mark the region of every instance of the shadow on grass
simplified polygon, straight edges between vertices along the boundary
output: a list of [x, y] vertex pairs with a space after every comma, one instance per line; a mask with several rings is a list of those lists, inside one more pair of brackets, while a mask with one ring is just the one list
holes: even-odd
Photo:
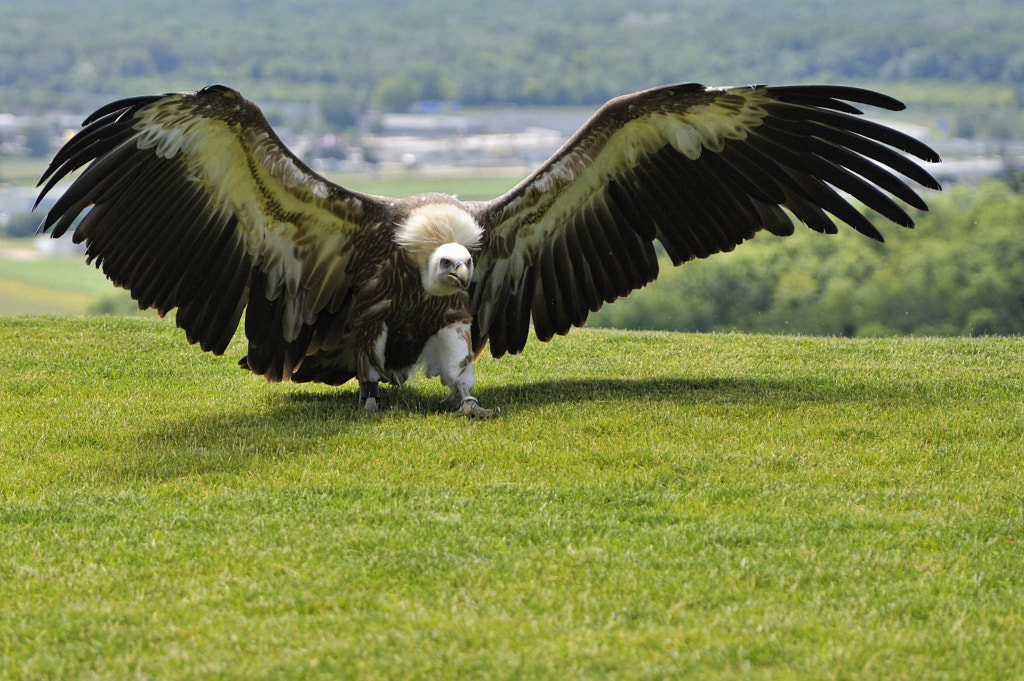
[[[516, 412], [568, 403], [596, 403], [613, 401], [668, 402], [693, 405], [710, 403], [728, 405], [860, 402], [873, 399], [898, 400], [914, 392], [912, 384], [906, 384], [896, 393], [876, 385], [840, 383], [809, 384], [805, 379], [796, 381], [728, 377], [699, 379], [666, 377], [639, 379], [602, 378], [557, 380], [483, 387], [473, 392], [483, 407], [501, 407], [504, 418], [516, 418]], [[322, 437], [368, 427], [386, 420], [390, 426], [393, 419], [440, 414], [455, 415], [457, 401], [442, 401], [442, 394], [433, 383], [429, 388], [381, 386], [381, 414], [367, 416], [358, 405], [355, 390], [348, 386], [336, 390], [320, 389], [275, 392], [273, 386], [268, 388], [265, 408], [258, 411], [210, 414], [203, 419], [164, 424], [172, 433], [182, 428], [223, 438], [225, 433], [237, 435], [263, 432], [281, 434], [292, 432], [307, 437]]]
[[[916, 392], [912, 383], [887, 385], [839, 383], [810, 384], [805, 379], [796, 381], [724, 377], [695, 379], [668, 377], [664, 378], [630, 379], [609, 378], [556, 380], [485, 387], [473, 391], [484, 407], [501, 407], [504, 418], [516, 418], [516, 411], [567, 403], [624, 401], [735, 405], [861, 402], [867, 400], [907, 400]], [[173, 420], [158, 427], [153, 436], [166, 439], [166, 433], [185, 431], [216, 436], [270, 433], [281, 435], [291, 432], [307, 437], [327, 436], [373, 425], [384, 419], [455, 413], [457, 401], [442, 401], [443, 392], [412, 387], [400, 388], [384, 385], [381, 391], [381, 414], [367, 416], [358, 405], [355, 390], [348, 386], [336, 390], [322, 389], [276, 392], [273, 385], [268, 387], [265, 408], [256, 411], [212, 413], [199, 420]]]
[[[501, 407], [505, 417], [515, 417], [516, 410], [527, 410], [568, 403], [596, 403], [614, 401], [655, 401], [691, 404], [713, 403], [742, 405], [749, 404], [862, 400], [871, 389], [867, 386], [835, 385], [814, 386], [802, 381], [724, 377], [704, 379], [667, 377], [638, 379], [604, 378], [555, 380], [477, 388], [473, 393], [484, 407]], [[271, 399], [273, 411], [298, 417], [310, 409], [333, 412], [341, 420], [364, 417], [357, 407], [354, 391], [304, 393], [297, 391]], [[412, 416], [425, 414], [454, 413], [458, 405], [456, 401], [441, 401], [442, 392], [383, 386], [381, 403], [383, 414]]]
[[[169, 419], [139, 436], [137, 451], [124, 453], [115, 466], [117, 474], [129, 479], [162, 480], [196, 475], [237, 474], [263, 462], [301, 457], [334, 446], [341, 452], [376, 441], [390, 433], [403, 438], [417, 428], [417, 418], [441, 415], [454, 420], [455, 403], [441, 401], [437, 388], [382, 388], [382, 413], [368, 416], [359, 409], [355, 390], [348, 386], [337, 390], [322, 389], [277, 391], [269, 387], [264, 408], [208, 413], [200, 417]], [[645, 403], [734, 406], [767, 405], [772, 407], [812, 403], [835, 404], [870, 401], [899, 402], [913, 398], [914, 386], [836, 383], [810, 384], [805, 380], [795, 381], [728, 377], [700, 379], [666, 377], [641, 379], [602, 378], [579, 380], [557, 380], [487, 387], [475, 392], [484, 407], [500, 406], [503, 419], [526, 418], [529, 412], [551, 406], [635, 402], [641, 410]]]
[[582, 380], [557, 380], [489, 387], [475, 392], [483, 406], [499, 406], [513, 418], [517, 409], [530, 409], [566, 403], [590, 403], [635, 401], [641, 408], [644, 402], [667, 402], [683, 405], [698, 405], [715, 404], [725, 406], [819, 404], [841, 404], [871, 402], [895, 403], [921, 399], [921, 385], [913, 382], [891, 382], [869, 383], [825, 380], [813, 381], [803, 378], [792, 380], [769, 378], [729, 377], [697, 378], [665, 377], [637, 379], [605, 378]]

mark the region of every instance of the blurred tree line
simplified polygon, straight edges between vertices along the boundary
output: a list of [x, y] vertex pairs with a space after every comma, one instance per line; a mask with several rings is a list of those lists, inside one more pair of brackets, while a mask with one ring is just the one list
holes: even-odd
[[821, 235], [799, 225], [793, 237], [779, 238], [763, 233], [734, 251], [673, 268], [666, 259], [657, 283], [607, 307], [591, 318], [591, 325], [684, 331], [748, 331], [850, 336], [911, 334], [932, 335], [1024, 334], [1024, 195], [1014, 192], [1006, 183], [991, 181], [978, 186], [956, 185], [947, 193], [928, 196], [931, 212], [916, 214], [916, 229], [908, 230], [876, 220], [887, 240], [880, 245], [841, 224], [839, 235]]
[[[374, 3], [246, 0], [156, 0], [142, 4], [128, 0], [35, 0], [31, 3], [0, 0], [0, 111], [90, 110], [114, 97], [193, 88], [221, 81], [265, 102], [316, 102], [330, 125], [347, 128], [367, 106], [399, 111], [420, 100], [445, 99], [472, 105], [501, 102], [537, 105], [596, 105], [619, 93], [689, 79], [716, 85], [759, 82], [958, 83], [968, 87], [947, 96], [956, 105], [975, 105], [968, 119], [952, 121], [965, 136], [1024, 137], [1024, 40], [1024, 17], [1015, 0], [974, 0], [967, 9], [960, 0], [846, 0], [710, 1], [528, 0], [513, 3], [486, 0], [383, 0]], [[1001, 84], [1003, 102], [974, 102], [971, 86]]]

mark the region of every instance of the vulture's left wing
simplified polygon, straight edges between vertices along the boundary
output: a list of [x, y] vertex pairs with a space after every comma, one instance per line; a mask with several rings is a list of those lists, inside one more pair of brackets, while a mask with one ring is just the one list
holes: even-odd
[[472, 301], [475, 316], [474, 341], [478, 349], [489, 339], [493, 356], [522, 351], [532, 322], [537, 336], [543, 341], [583, 324], [589, 313], [653, 280], [659, 271], [653, 240], [659, 240], [675, 264], [731, 249], [763, 229], [778, 235], [792, 234], [793, 224], [782, 206], [815, 230], [831, 233], [837, 230], [827, 212], [873, 238], [882, 239], [875, 227], [847, 200], [846, 193], [898, 224], [912, 226], [912, 219], [889, 195], [923, 211], [927, 205], [898, 175], [938, 190], [938, 182], [901, 152], [929, 161], [940, 160], [933, 150], [909, 136], [861, 118], [849, 101], [895, 110], [904, 108], [900, 102], [875, 92], [845, 87], [814, 86], [711, 89], [694, 83], [653, 89], [609, 101], [543, 166], [503, 196], [472, 206], [485, 231], [483, 251], [478, 257]]
[[116, 285], [129, 289], [141, 308], [156, 308], [162, 315], [177, 306], [177, 322], [203, 349], [222, 354], [230, 341], [246, 306], [251, 369], [274, 379], [287, 378], [309, 343], [310, 329], [321, 310], [340, 307], [349, 293], [349, 264], [363, 227], [378, 209], [377, 199], [341, 188], [318, 176], [286, 149], [256, 106], [228, 87], [212, 86], [198, 92], [126, 99], [103, 107], [85, 120], [84, 128], [60, 150], [43, 177], [40, 199], [62, 179], [83, 165], [90, 164], [52, 206], [41, 228], [59, 237], [84, 213], [73, 240], [86, 243], [89, 262], [95, 261]]

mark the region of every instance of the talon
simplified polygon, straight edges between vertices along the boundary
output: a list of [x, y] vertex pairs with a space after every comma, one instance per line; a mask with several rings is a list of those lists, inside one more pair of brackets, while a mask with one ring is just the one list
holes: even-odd
[[463, 400], [457, 412], [457, 416], [463, 416], [469, 418], [491, 418], [496, 416], [501, 413], [500, 408], [487, 409], [480, 407], [476, 398], [471, 396], [466, 396]]

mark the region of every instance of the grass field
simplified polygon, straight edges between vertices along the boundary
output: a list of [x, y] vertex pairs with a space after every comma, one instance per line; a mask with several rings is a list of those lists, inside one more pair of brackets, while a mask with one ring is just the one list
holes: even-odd
[[1024, 445], [1024, 339], [842, 339], [581, 331], [549, 344], [531, 343], [523, 357], [479, 361], [479, 398], [505, 412], [490, 423], [457, 420], [439, 402], [441, 386], [421, 377], [410, 389], [385, 391], [385, 412], [370, 418], [358, 414], [354, 389], [266, 384], [234, 367], [241, 343], [219, 359], [188, 345], [171, 323], [151, 318], [0, 318], [0, 405], [0, 679], [676, 678], [1003, 679], [1024, 675]]

